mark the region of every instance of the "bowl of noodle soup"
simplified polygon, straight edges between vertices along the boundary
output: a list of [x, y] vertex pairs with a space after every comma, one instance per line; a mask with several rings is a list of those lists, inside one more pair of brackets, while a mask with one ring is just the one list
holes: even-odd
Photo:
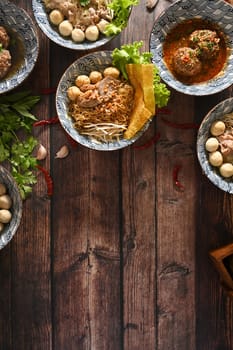
[[[102, 102], [95, 106], [89, 106], [80, 108], [77, 104], [68, 97], [68, 90], [75, 85], [76, 77], [85, 76], [90, 76], [91, 72], [99, 72], [103, 75], [106, 68], [112, 67], [112, 59], [111, 55], [112, 51], [101, 51], [88, 54], [78, 59], [69, 66], [62, 76], [58, 85], [56, 96], [56, 108], [59, 120], [66, 133], [75, 141], [82, 145], [91, 149], [103, 151], [110, 151], [124, 148], [135, 142], [145, 131], [148, 128], [150, 121], [131, 139], [125, 139], [122, 134], [127, 127], [127, 121], [125, 117], [128, 113], [129, 120], [130, 110], [133, 105], [133, 97], [130, 93], [126, 98], [115, 93], [115, 98], [111, 99], [111, 103], [105, 102], [103, 97]], [[129, 82], [120, 82], [119, 89], [130, 90]], [[113, 82], [109, 78], [107, 86], [112, 86]], [[81, 114], [81, 122], [76, 120], [76, 113], [78, 118]], [[82, 123], [82, 126], [78, 125], [78, 127], [75, 125]], [[102, 130], [100, 136], [98, 130]], [[88, 132], [82, 131], [86, 128]], [[102, 89], [105, 91], [106, 86]]]

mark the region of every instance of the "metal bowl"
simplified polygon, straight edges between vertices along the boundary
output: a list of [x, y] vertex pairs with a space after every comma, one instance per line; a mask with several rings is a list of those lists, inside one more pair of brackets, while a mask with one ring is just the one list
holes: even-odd
[[[153, 55], [152, 61], [158, 68], [161, 79], [174, 89], [185, 94], [201, 96], [215, 94], [229, 87], [233, 82], [233, 56], [232, 52], [233, 46], [233, 25], [232, 18], [233, 10], [231, 5], [221, 0], [212, 1], [206, 0], [178, 0], [167, 8], [158, 18], [155, 22], [150, 37], [150, 50]], [[229, 53], [226, 64], [221, 72], [215, 77], [206, 82], [189, 85], [183, 83], [177, 80], [171, 72], [170, 72], [163, 59], [163, 44], [166, 36], [174, 26], [185, 20], [194, 18], [200, 18], [216, 24], [223, 32], [225, 34]]]
[[10, 46], [10, 50], [12, 58], [12, 66], [6, 76], [0, 80], [0, 94], [5, 93], [19, 86], [29, 75], [33, 69], [37, 60], [39, 51], [39, 45], [37, 33], [34, 23], [26, 11], [18, 7], [8, 0], [0, 0], [0, 25], [6, 29], [11, 39]]
[[210, 136], [210, 127], [212, 123], [216, 120], [221, 120], [225, 114], [232, 113], [233, 111], [233, 96], [221, 102], [211, 109], [204, 118], [202, 122], [198, 131], [197, 140], [197, 153], [198, 159], [204, 173], [211, 182], [220, 189], [224, 191], [233, 194], [233, 178], [225, 178], [221, 176], [217, 168], [212, 166], [209, 162], [208, 157], [208, 153], [205, 148], [205, 144], [207, 140]]
[[2, 166], [0, 166], [0, 183], [4, 184], [6, 186], [8, 195], [11, 197], [12, 203], [10, 210], [12, 214], [12, 217], [9, 223], [5, 224], [4, 227], [3, 231], [0, 232], [0, 250], [6, 246], [11, 240], [15, 234], [20, 224], [22, 215], [22, 201], [18, 187], [12, 176], [8, 170]]

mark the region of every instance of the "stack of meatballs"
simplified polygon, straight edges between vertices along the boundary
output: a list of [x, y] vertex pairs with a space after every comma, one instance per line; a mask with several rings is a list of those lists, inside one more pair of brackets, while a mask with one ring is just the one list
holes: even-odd
[[200, 72], [202, 68], [202, 61], [206, 60], [210, 60], [216, 57], [219, 51], [219, 43], [220, 39], [215, 31], [210, 30], [206, 29], [196, 30], [189, 36], [190, 46], [188, 47], [182, 47], [177, 50], [174, 55], [173, 60], [174, 69], [175, 69], [177, 73], [183, 76], [191, 77], [194, 76]]
[[1, 26], [0, 27], [0, 79], [4, 78], [7, 74], [11, 66], [11, 55], [9, 49], [8, 49], [10, 41], [10, 38], [5, 28]]

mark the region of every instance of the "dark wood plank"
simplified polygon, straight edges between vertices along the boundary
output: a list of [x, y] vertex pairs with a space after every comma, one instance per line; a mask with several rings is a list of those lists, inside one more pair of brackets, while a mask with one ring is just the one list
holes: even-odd
[[[123, 284], [124, 312], [124, 349], [156, 349], [156, 338], [157, 329], [156, 322], [156, 187], [155, 168], [156, 166], [155, 145], [147, 149], [137, 150], [134, 146], [123, 151], [122, 164], [122, 209], [124, 214], [123, 229]], [[141, 3], [132, 10], [129, 24], [123, 33], [121, 42], [126, 44], [138, 41], [143, 40], [142, 51], [149, 51], [149, 34], [152, 28], [156, 14], [153, 12], [149, 13], [146, 9], [145, 1]], [[141, 145], [145, 143], [153, 137], [156, 131], [154, 122], [135, 145]]]
[[[11, 329], [12, 343], [11, 347], [1, 348], [4, 349], [39, 349], [44, 350], [51, 349], [52, 342], [51, 313], [50, 262], [50, 201], [47, 197], [47, 188], [43, 176], [38, 173], [38, 183], [35, 187], [32, 196], [25, 201], [23, 207], [23, 217], [20, 227], [11, 244], [11, 274], [10, 285], [11, 298], [8, 302], [10, 307], [10, 319], [8, 325]], [[32, 93], [39, 94], [42, 88], [49, 84], [49, 42], [38, 29], [40, 44], [40, 52], [37, 64], [34, 70], [30, 76], [22, 85], [19, 89], [31, 89]], [[38, 118], [43, 118], [48, 114], [49, 102], [45, 96], [37, 106], [34, 111]], [[49, 149], [49, 133], [45, 130], [36, 130], [35, 135], [40, 143], [44, 144]], [[15, 1], [15, 3], [25, 9], [33, 18], [31, 4], [24, 1]], [[49, 156], [42, 164], [49, 169]], [[40, 72], [40, 74], [35, 74], [35, 72]], [[5, 338], [5, 342], [10, 341]]]
[[[121, 306], [120, 287], [120, 254], [119, 243], [120, 221], [119, 162], [119, 152], [101, 152], [88, 150], [80, 145], [73, 148], [64, 132], [58, 126], [52, 129], [51, 148], [51, 158], [54, 177], [54, 190], [52, 215], [53, 219], [53, 299], [54, 321], [54, 346], [56, 350], [75, 349], [120, 349], [121, 335], [120, 310]], [[54, 61], [54, 69], [56, 73], [53, 77], [54, 85], [59, 74], [75, 59], [76, 53], [67, 52], [62, 62]], [[67, 158], [60, 160], [54, 158], [57, 151], [64, 143], [70, 147], [70, 153]], [[53, 46], [53, 56], [64, 54], [65, 51]], [[106, 48], [111, 49], [113, 43]]]
[[0, 306], [1, 310], [0, 319], [0, 349], [2, 350], [7, 349], [11, 349], [12, 345], [12, 339], [11, 316], [11, 245], [9, 245], [1, 251], [0, 256]]
[[[196, 189], [197, 181], [195, 171], [196, 160], [195, 153], [195, 130], [178, 130], [164, 124], [161, 117], [157, 116], [158, 128], [161, 133], [161, 140], [158, 144], [157, 151], [157, 206], [158, 210], [157, 219], [157, 311], [158, 333], [158, 349], [175, 349], [180, 350], [195, 349], [195, 232], [196, 228], [195, 215], [197, 200], [197, 193]], [[171, 114], [164, 117], [176, 123], [193, 122], [195, 117], [193, 112], [194, 98], [172, 91], [169, 107]], [[182, 165], [177, 177], [184, 188], [183, 192], [174, 185], [173, 176], [174, 170], [177, 165]]]
[[[204, 350], [207, 349], [230, 349], [233, 347], [232, 326], [232, 314], [233, 310], [232, 299], [225, 293], [218, 275], [208, 256], [210, 251], [232, 242], [232, 235], [233, 231], [232, 222], [232, 196], [223, 192], [215, 187], [206, 177], [200, 175], [199, 181], [200, 185], [200, 200], [201, 206], [198, 210], [198, 230], [196, 236], [196, 255], [197, 277], [196, 299], [197, 301], [196, 309], [197, 325], [197, 348], [200, 347]], [[229, 90], [214, 96], [214, 98], [208, 97], [205, 100], [205, 107], [201, 108], [198, 104], [198, 114], [205, 115], [206, 111], [210, 109], [217, 103], [231, 95], [231, 88]]]

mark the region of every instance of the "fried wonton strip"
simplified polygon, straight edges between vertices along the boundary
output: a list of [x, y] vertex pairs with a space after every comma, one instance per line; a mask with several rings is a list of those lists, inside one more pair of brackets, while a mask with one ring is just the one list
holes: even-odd
[[146, 108], [150, 110], [150, 111], [154, 116], [155, 112], [155, 99], [153, 83], [153, 79], [154, 65], [152, 64], [129, 64], [129, 70], [131, 70], [133, 75], [134, 75], [138, 83], [141, 87], [143, 91], [143, 97], [145, 105]]
[[134, 106], [130, 118], [130, 122], [128, 127], [124, 134], [124, 138], [131, 139], [147, 122], [155, 113], [155, 103], [153, 87], [153, 70], [152, 72], [153, 65], [148, 64], [150, 67], [150, 69], [144, 68], [148, 65], [132, 64], [128, 64], [126, 67], [129, 80], [131, 84], [135, 89]]

